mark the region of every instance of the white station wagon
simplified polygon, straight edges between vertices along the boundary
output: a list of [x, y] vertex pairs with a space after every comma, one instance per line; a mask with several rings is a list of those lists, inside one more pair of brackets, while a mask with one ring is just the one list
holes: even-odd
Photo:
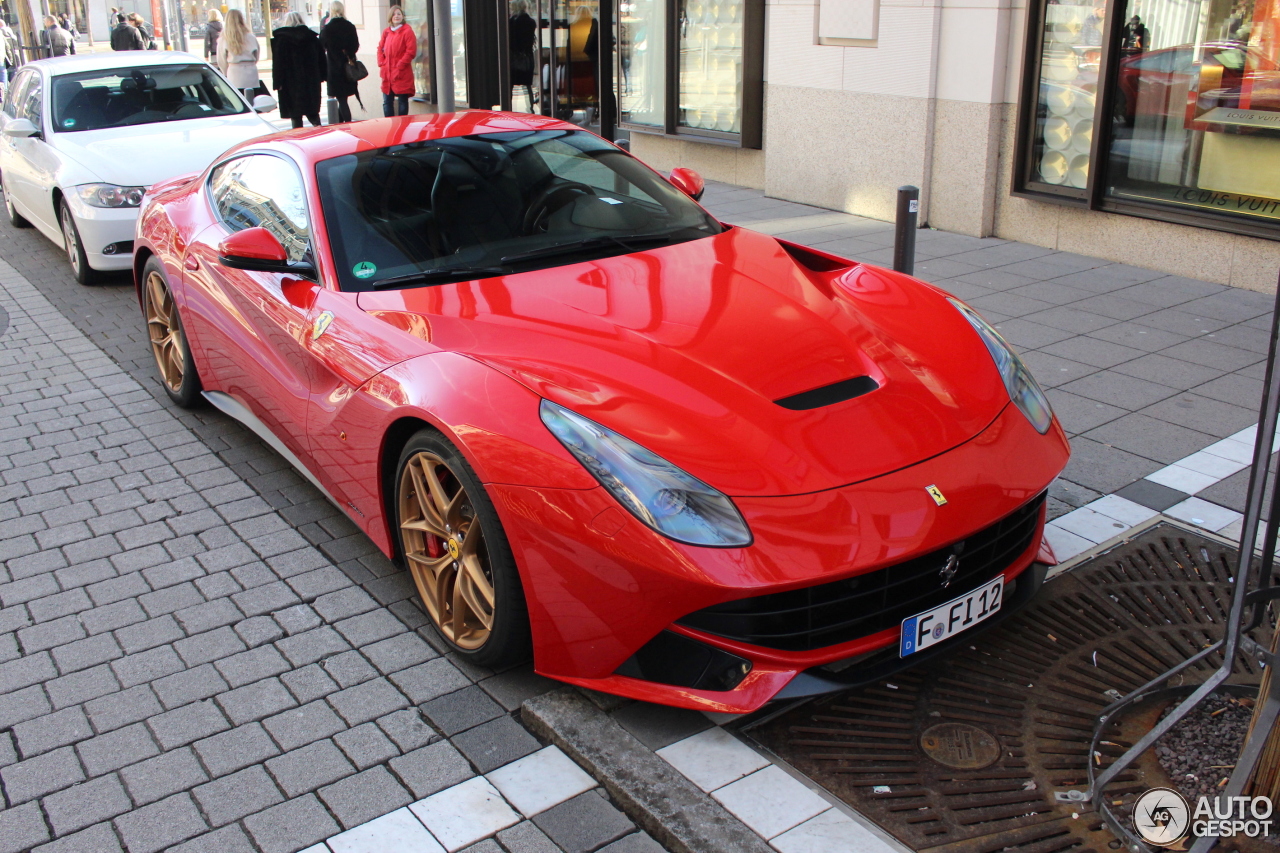
[[239, 142], [277, 130], [257, 113], [274, 109], [275, 100], [260, 94], [252, 105], [206, 61], [186, 53], [130, 51], [59, 57], [23, 65], [7, 89], [0, 117], [0, 178], [8, 217], [15, 227], [34, 226], [65, 249], [78, 282], [92, 284], [100, 271], [125, 270], [131, 266], [135, 226], [142, 197], [149, 186], [170, 178], [204, 169], [217, 155]]

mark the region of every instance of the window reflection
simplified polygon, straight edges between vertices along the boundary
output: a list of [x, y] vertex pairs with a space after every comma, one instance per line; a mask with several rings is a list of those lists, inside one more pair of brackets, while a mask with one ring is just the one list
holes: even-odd
[[665, 101], [666, 3], [662, 0], [624, 0], [620, 4], [619, 39], [620, 78], [618, 82], [619, 98], [623, 122], [656, 126], [664, 125]]

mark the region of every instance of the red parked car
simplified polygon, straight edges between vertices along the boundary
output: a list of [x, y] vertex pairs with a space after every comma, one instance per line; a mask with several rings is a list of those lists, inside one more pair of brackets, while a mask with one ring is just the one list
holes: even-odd
[[204, 172], [152, 188], [138, 226], [135, 280], [162, 381], [179, 406], [206, 400], [256, 430], [350, 516], [384, 552], [411, 571], [430, 619], [461, 656], [493, 667], [531, 654], [539, 674], [648, 701], [742, 713], [775, 698], [836, 689], [929, 657], [977, 623], [991, 624], [1032, 597], [1053, 557], [1042, 541], [1045, 490], [1068, 460], [1068, 444], [1042, 393], [1016, 355], [973, 310], [928, 284], [717, 221], [697, 204], [702, 179], [684, 169], [665, 179], [619, 148], [571, 125], [545, 118], [475, 111], [291, 131], [233, 147]]

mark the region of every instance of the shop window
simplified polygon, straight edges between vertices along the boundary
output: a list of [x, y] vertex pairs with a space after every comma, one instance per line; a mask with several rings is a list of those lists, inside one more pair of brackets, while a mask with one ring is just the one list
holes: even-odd
[[1028, 47], [1021, 116], [1017, 191], [1065, 202], [1265, 236], [1275, 236], [1274, 223], [1280, 222], [1280, 79], [1280, 0], [1113, 0], [1109, 6], [1074, 6], [1050, 2], [1042, 5]]
[[621, 0], [619, 6], [618, 39], [619, 71], [616, 82], [622, 125], [632, 130], [705, 139], [748, 148], [760, 148], [762, 131], [764, 0]]

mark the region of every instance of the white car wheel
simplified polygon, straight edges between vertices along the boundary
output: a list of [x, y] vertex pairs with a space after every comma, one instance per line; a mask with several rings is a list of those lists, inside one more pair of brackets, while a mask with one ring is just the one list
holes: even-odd
[[71, 211], [65, 200], [60, 203], [59, 218], [64, 238], [64, 244], [70, 265], [77, 281], [81, 284], [87, 285], [95, 283], [99, 280], [100, 274], [89, 266], [85, 252]]

